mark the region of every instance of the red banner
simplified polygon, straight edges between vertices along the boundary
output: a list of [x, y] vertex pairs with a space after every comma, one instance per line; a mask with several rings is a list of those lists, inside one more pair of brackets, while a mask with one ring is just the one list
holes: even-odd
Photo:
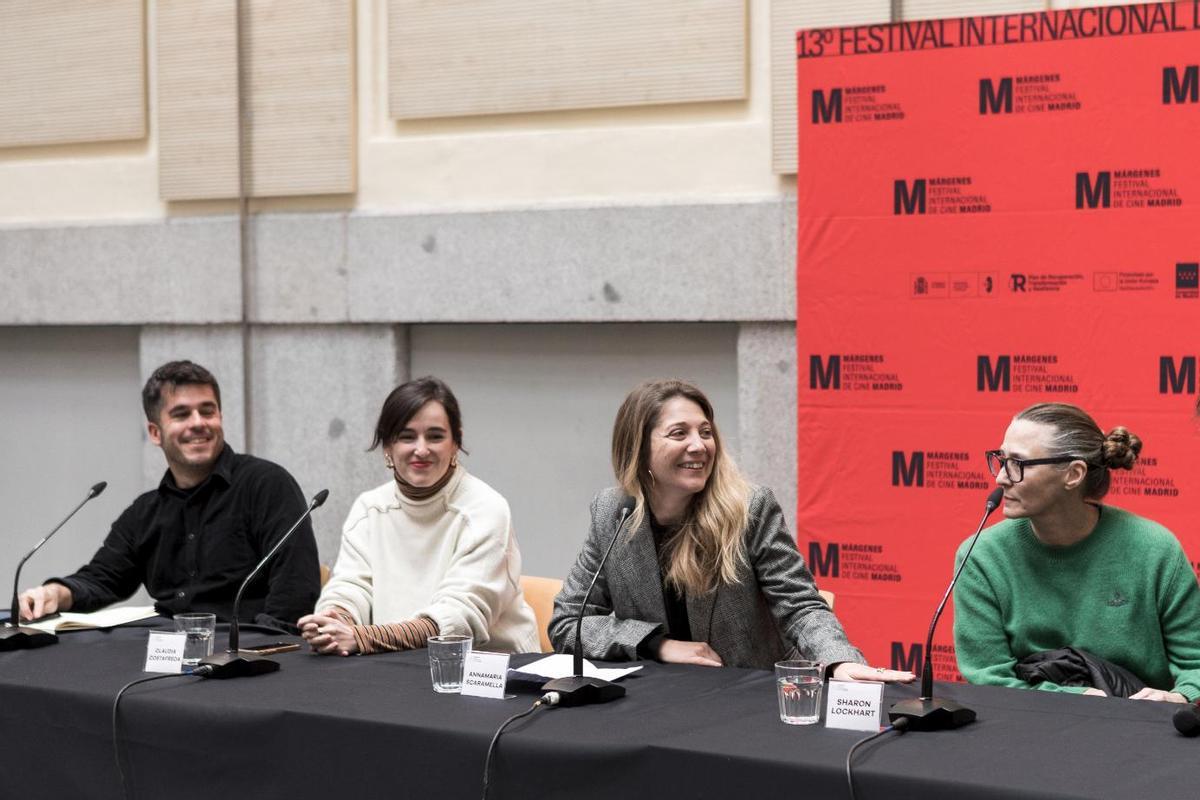
[[[952, 572], [954, 549], [974, 528], [992, 484], [982, 453], [998, 446], [1013, 414], [1038, 401], [1065, 401], [1086, 408], [1106, 430], [1123, 424], [1146, 442], [1137, 470], [1116, 473], [1108, 501], [1158, 521], [1175, 531], [1193, 558], [1200, 558], [1200, 525], [1193, 505], [1200, 465], [1200, 430], [1194, 416], [1200, 334], [1200, 158], [1200, 2], [1191, 1], [801, 31], [797, 33], [799, 122], [797, 324], [799, 378], [798, 541], [822, 587], [835, 592], [837, 614], [873, 663], [918, 669], [929, 617]], [[934, 642], [938, 678], [957, 679], [949, 615]]]

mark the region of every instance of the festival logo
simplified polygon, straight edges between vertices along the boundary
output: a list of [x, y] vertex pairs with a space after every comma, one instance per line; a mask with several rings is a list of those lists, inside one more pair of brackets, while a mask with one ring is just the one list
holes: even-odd
[[899, 583], [903, 581], [903, 577], [896, 563], [888, 560], [885, 545], [878, 544], [830, 543], [823, 546], [817, 542], [809, 542], [808, 562], [813, 575], [819, 578], [838, 578], [878, 582]]
[[1075, 176], [1075, 206], [1077, 210], [1104, 208], [1176, 208], [1185, 204], [1177, 188], [1163, 183], [1161, 168], [1128, 168], [1116, 170], [1102, 170], [1093, 174], [1089, 172], [1077, 172]]
[[998, 79], [984, 78], [979, 81], [979, 114], [1030, 114], [1081, 110], [1083, 105], [1075, 91], [1063, 87], [1061, 74], [1056, 73], [1009, 76]]
[[1079, 392], [1079, 385], [1074, 375], [1061, 367], [1059, 356], [1052, 354], [1007, 354], [994, 356], [978, 355], [976, 359], [976, 392], [987, 392], [1075, 394]]
[[882, 84], [830, 88], [829, 90], [815, 89], [811, 95], [811, 121], [813, 125], [844, 123], [868, 123], [904, 120], [905, 113], [900, 103], [887, 97], [888, 87]]
[[898, 179], [893, 181], [893, 215], [940, 214], [978, 214], [991, 212], [992, 208], [988, 196], [979, 190], [970, 176], [942, 176], [930, 178]]
[[815, 390], [827, 390], [881, 392], [903, 391], [903, 384], [898, 373], [889, 370], [885, 356], [881, 354], [836, 354], [823, 357], [819, 354], [809, 354], [809, 388]]
[[991, 489], [991, 482], [983, 466], [983, 456], [972, 457], [968, 452], [944, 451], [910, 451], [896, 450], [891, 452], [891, 486], [896, 487], [943, 489], [976, 491]]

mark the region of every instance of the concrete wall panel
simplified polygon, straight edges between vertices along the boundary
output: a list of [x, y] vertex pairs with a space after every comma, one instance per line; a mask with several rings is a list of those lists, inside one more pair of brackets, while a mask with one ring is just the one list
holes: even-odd
[[226, 217], [205, 217], [136, 224], [17, 228], [0, 228], [0, 324], [75, 324], [222, 323], [241, 319], [241, 295], [237, 220]]
[[387, 325], [347, 326], [272, 326], [254, 328], [252, 358], [254, 369], [252, 400], [255, 453], [288, 468], [308, 498], [321, 489], [330, 489], [329, 501], [313, 515], [322, 562], [332, 564], [337, 554], [343, 521], [357, 495], [388, 480], [380, 452], [366, 453], [384, 397], [406, 377], [407, 345], [405, 329]]
[[737, 345], [739, 433], [742, 443], [741, 468], [750, 481], [772, 487], [793, 533], [797, 500], [796, 485], [797, 386], [795, 325], [791, 323], [746, 323], [739, 326]]
[[349, 308], [356, 321], [448, 321], [618, 321], [667, 320], [690, 321], [794, 319], [794, 250], [787, 246], [794, 205], [777, 202], [720, 205], [631, 207], [392, 217], [352, 217], [349, 242]]

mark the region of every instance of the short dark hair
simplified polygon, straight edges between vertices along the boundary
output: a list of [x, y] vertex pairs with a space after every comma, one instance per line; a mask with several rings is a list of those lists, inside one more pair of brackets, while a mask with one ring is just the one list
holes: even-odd
[[413, 416], [425, 405], [433, 400], [439, 402], [445, 410], [450, 424], [450, 433], [454, 442], [464, 453], [461, 414], [457, 399], [446, 383], [435, 377], [427, 376], [406, 382], [395, 388], [384, 401], [376, 427], [370, 450], [389, 445], [397, 439]]
[[143, 408], [148, 421], [157, 423], [162, 409], [163, 401], [162, 393], [164, 388], [174, 391], [176, 387], [184, 385], [199, 385], [212, 387], [219, 410], [221, 403], [220, 390], [217, 380], [207, 369], [188, 360], [167, 362], [156, 369], [147, 381], [142, 391]]

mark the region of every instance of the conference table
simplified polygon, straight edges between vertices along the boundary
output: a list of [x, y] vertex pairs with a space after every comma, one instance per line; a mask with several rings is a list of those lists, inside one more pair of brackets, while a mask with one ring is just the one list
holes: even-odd
[[[487, 745], [502, 720], [531, 706], [536, 693], [495, 700], [432, 692], [425, 651], [344, 658], [298, 652], [275, 655], [282, 669], [262, 676], [227, 680], [175, 677], [134, 686], [120, 702], [119, 732], [130, 797], [181, 800], [221, 795], [252, 798], [480, 798]], [[489, 798], [848, 798], [844, 757], [863, 733], [780, 723], [772, 673], [648, 663], [624, 681], [628, 696], [601, 706], [541, 709], [510, 726], [495, 749]], [[1170, 724], [1176, 705], [939, 683], [936, 693], [975, 708], [979, 721], [958, 730], [885, 736], [860, 748], [855, 757], [855, 784], [858, 798], [1193, 798], [1200, 740], [1181, 737]], [[119, 688], [142, 674], [148, 629], [170, 624], [163, 618], [116, 629], [62, 634], [59, 644], [35, 650], [0, 653], [0, 798], [119, 798], [123, 795], [113, 753], [112, 703]], [[887, 687], [886, 702], [916, 696], [915, 686]], [[244, 629], [243, 645], [279, 640], [279, 636]], [[227, 626], [218, 627], [217, 645], [224, 646]], [[514, 666], [534, 659], [515, 655]]]

